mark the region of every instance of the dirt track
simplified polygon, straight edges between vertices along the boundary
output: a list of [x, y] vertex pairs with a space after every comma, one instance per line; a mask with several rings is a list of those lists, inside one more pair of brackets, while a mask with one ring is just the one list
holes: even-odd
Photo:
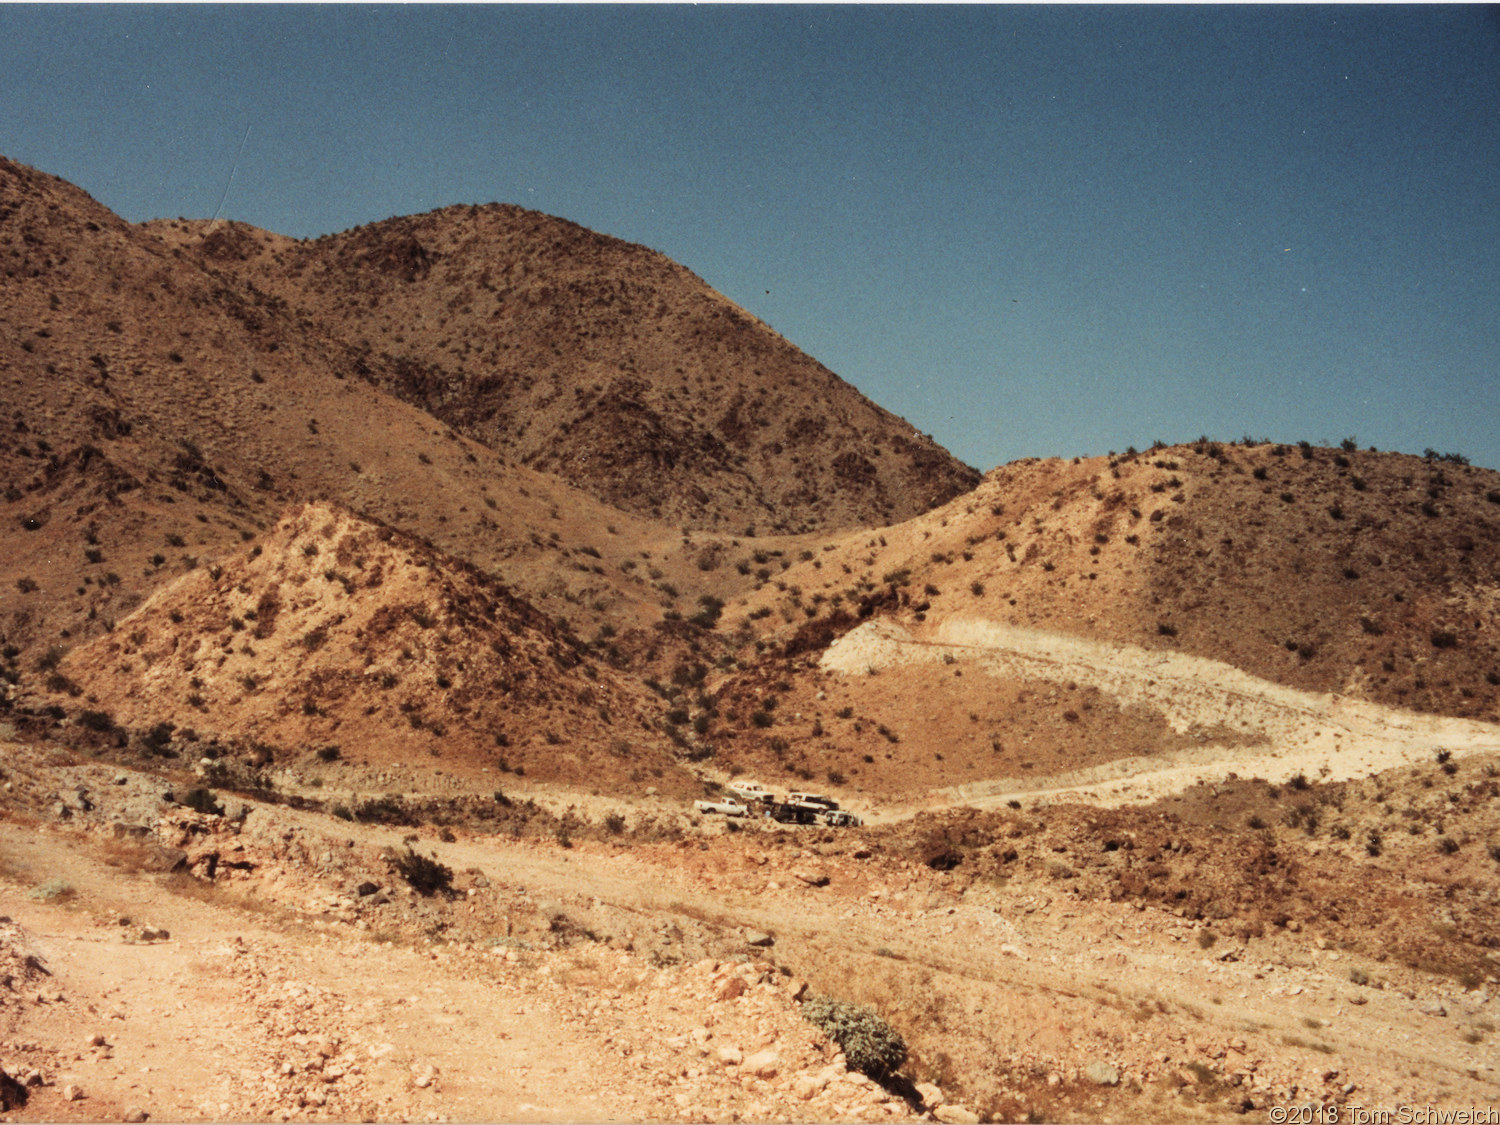
[[[926, 808], [942, 803], [991, 808], [1024, 797], [1027, 801], [1077, 799], [1104, 806], [1150, 801], [1200, 783], [1220, 781], [1232, 775], [1281, 783], [1299, 774], [1315, 779], [1348, 780], [1427, 760], [1442, 748], [1457, 756], [1500, 750], [1500, 727], [1488, 723], [1407, 712], [1350, 697], [1305, 692], [1260, 679], [1213, 660], [1015, 627], [978, 619], [955, 619], [927, 632], [914, 633], [886, 620], [866, 623], [834, 643], [821, 659], [823, 669], [855, 675], [911, 663], [958, 662], [990, 675], [1094, 686], [1126, 705], [1143, 706], [1162, 714], [1173, 730], [1197, 736], [1197, 748], [1113, 761], [1084, 771], [1035, 779], [998, 779], [941, 789], [913, 805]], [[887, 820], [908, 814], [909, 808], [898, 806], [875, 815]]]
[[[1500, 1093], [1487, 1039], [1493, 1018], [1490, 994], [1345, 951], [1317, 926], [1206, 947], [1203, 926], [1164, 906], [1093, 900], [1054, 880], [962, 881], [858, 836], [752, 829], [663, 844], [554, 843], [467, 835], [446, 843], [424, 828], [419, 845], [459, 872], [488, 872], [451, 902], [401, 893], [383, 907], [349, 890], [380, 853], [410, 833], [253, 803], [242, 826], [177, 810], [159, 821], [159, 838], [188, 829], [256, 868], [215, 882], [124, 867], [108, 829], [111, 768], [82, 764], [65, 776], [100, 799], [99, 813], [55, 824], [14, 815], [0, 826], [0, 908], [52, 975], [2, 993], [0, 1066], [41, 1069], [47, 1082], [13, 1119], [120, 1119], [134, 1106], [156, 1119], [493, 1120], [894, 1120], [920, 1116], [922, 1108], [845, 1071], [793, 1001], [804, 988], [874, 1004], [915, 1035], [913, 1068], [1000, 1116], [1112, 1119], [1225, 1117], [1239, 1108], [1317, 1099], [1382, 1106], [1429, 1099], [1480, 1104]], [[1119, 1085], [1098, 1085], [1086, 1075], [1091, 1063], [1114, 1068]], [[773, 1052], [769, 1077], [753, 1077], [743, 1059]], [[61, 881], [72, 895], [51, 901], [41, 888]], [[757, 929], [775, 935], [772, 948], [746, 944]], [[167, 940], [141, 940], [141, 927], [169, 930]], [[1351, 983], [1352, 967], [1369, 972], [1370, 986]]]

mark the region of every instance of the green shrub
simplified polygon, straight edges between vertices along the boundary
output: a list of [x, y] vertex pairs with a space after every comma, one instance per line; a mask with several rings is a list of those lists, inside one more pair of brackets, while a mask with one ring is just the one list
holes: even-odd
[[907, 1048], [900, 1034], [872, 1009], [827, 997], [816, 997], [803, 1005], [802, 1014], [842, 1049], [848, 1066], [878, 1081], [894, 1073], [906, 1060]]

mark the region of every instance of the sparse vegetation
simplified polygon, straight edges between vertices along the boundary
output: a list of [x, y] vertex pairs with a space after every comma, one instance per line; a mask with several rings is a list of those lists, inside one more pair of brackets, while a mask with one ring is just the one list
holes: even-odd
[[879, 1081], [895, 1073], [906, 1062], [907, 1048], [902, 1036], [873, 1009], [820, 995], [804, 1003], [801, 1013], [841, 1048], [849, 1067]]
[[408, 846], [404, 853], [398, 854], [392, 862], [393, 870], [421, 895], [428, 897], [451, 894], [452, 888], [453, 870], [433, 857], [425, 856]]

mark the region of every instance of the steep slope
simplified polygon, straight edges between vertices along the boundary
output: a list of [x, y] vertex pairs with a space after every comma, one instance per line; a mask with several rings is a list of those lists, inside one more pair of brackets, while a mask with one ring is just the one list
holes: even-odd
[[117, 724], [142, 730], [166, 721], [239, 747], [270, 746], [277, 761], [313, 759], [315, 749], [360, 767], [440, 759], [444, 769], [465, 773], [517, 770], [539, 779], [598, 784], [651, 775], [655, 784], [681, 788], [689, 783], [659, 733], [651, 693], [592, 662], [546, 618], [485, 576], [406, 536], [320, 503], [288, 516], [248, 552], [178, 578], [117, 624], [116, 631], [69, 652], [59, 669]]
[[741, 579], [735, 571], [702, 568], [702, 555], [722, 549], [714, 535], [684, 538], [674, 529], [612, 509], [550, 475], [516, 464], [353, 375], [356, 356], [291, 315], [277, 299], [207, 268], [154, 234], [125, 223], [72, 185], [12, 162], [0, 161], [0, 515], [8, 548], [0, 554], [0, 639], [26, 667], [52, 646], [104, 631], [164, 582], [255, 536], [297, 502], [326, 498], [427, 539], [446, 552], [491, 572], [581, 630], [643, 628], [659, 621], [678, 599], [690, 614], [710, 579], [724, 597]]
[[909, 518], [973, 487], [979, 476], [684, 269], [660, 254], [536, 212], [496, 203], [393, 219], [300, 244], [239, 225], [154, 223], [148, 227], [219, 273], [236, 275], [286, 303], [296, 316], [354, 350], [356, 372], [467, 435], [532, 467], [552, 472], [613, 506], [699, 529], [791, 532], [889, 523]]

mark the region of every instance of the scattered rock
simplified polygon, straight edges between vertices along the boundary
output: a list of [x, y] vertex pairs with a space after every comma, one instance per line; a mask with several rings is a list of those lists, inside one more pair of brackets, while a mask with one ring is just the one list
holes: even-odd
[[126, 1110], [122, 1120], [130, 1125], [138, 1125], [148, 1120], [149, 1115], [143, 1108], [132, 1106]]
[[779, 1073], [780, 1061], [778, 1054], [773, 1050], [762, 1050], [750, 1056], [744, 1060], [743, 1067], [745, 1071], [763, 1079], [772, 1079]]
[[748, 945], [758, 947], [769, 947], [774, 945], [774, 938], [771, 934], [759, 931], [749, 931], [746, 936], [746, 941]]
[[63, 1087], [61, 1094], [64, 1100], [71, 1102], [82, 1100], [85, 1096], [84, 1092], [81, 1087], [75, 1084], [68, 1084]]
[[1088, 1080], [1096, 1085], [1105, 1086], [1115, 1086], [1119, 1084], [1120, 1076], [1118, 1069], [1114, 1066], [1098, 1060], [1088, 1063], [1084, 1070], [1084, 1075]]
[[944, 1103], [943, 1093], [940, 1087], [932, 1083], [917, 1083], [916, 1090], [926, 1108], [932, 1109]]
[[793, 877], [810, 886], [819, 887], [828, 885], [830, 881], [829, 876], [823, 872], [811, 869], [798, 869], [793, 871]]
[[1435, 999], [1429, 999], [1419, 1004], [1418, 1011], [1423, 1014], [1435, 1017], [1446, 1017], [1448, 1013], [1443, 1004], [1439, 1001]]
[[739, 1066], [744, 1060], [743, 1054], [738, 1048], [729, 1045], [718, 1048], [717, 1055], [720, 1062], [727, 1066]]
[[734, 999], [745, 993], [748, 987], [747, 983], [743, 977], [736, 975], [728, 978], [720, 985], [715, 995], [716, 1000], [722, 1002]]
[[933, 1115], [936, 1120], [951, 1125], [978, 1125], [979, 1117], [976, 1113], [960, 1105], [944, 1104], [933, 1110]]

